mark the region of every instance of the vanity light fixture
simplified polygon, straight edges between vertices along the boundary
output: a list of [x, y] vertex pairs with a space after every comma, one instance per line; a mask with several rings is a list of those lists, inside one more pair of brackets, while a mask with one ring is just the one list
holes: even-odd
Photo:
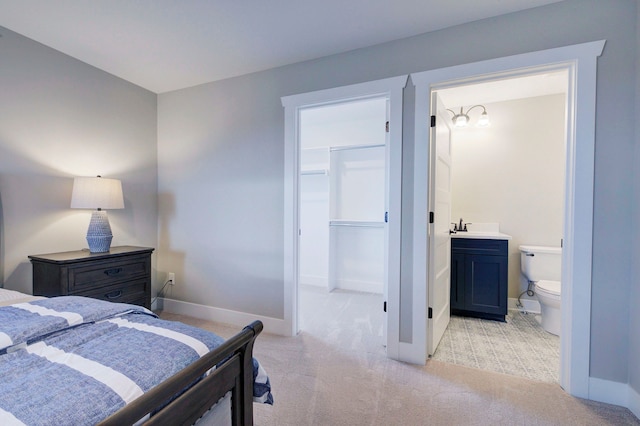
[[477, 125], [479, 127], [485, 127], [490, 124], [489, 117], [487, 113], [486, 108], [482, 105], [475, 105], [468, 108], [465, 113], [462, 106], [459, 111], [461, 112], [457, 113], [450, 109], [446, 109], [453, 114], [452, 121], [455, 127], [465, 127], [469, 125], [470, 119], [468, 114], [472, 109], [477, 108], [482, 108], [483, 112], [478, 120]]
[[74, 178], [71, 202], [71, 208], [90, 209], [95, 209], [92, 214], [86, 238], [91, 253], [100, 253], [109, 251], [112, 239], [112, 234], [106, 211], [102, 209], [123, 209], [124, 205], [121, 181], [116, 179], [108, 179], [98, 176], [96, 177], [78, 177]]

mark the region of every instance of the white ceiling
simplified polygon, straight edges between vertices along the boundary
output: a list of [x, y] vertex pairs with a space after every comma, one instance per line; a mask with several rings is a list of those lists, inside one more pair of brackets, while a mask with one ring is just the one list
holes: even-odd
[[382, 43], [477, 20], [552, 3], [560, 0], [393, 0], [261, 0], [0, 0], [0, 25], [154, 92], [160, 93]]

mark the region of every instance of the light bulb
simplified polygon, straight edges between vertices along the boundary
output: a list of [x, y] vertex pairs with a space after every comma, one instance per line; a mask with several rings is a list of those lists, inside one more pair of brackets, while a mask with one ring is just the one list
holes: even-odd
[[463, 127], [467, 126], [468, 122], [468, 116], [463, 114], [455, 116], [454, 119], [454, 125], [457, 127]]
[[485, 110], [485, 112], [482, 113], [478, 121], [477, 125], [480, 127], [485, 127], [489, 125], [490, 123], [490, 121], [488, 115]]

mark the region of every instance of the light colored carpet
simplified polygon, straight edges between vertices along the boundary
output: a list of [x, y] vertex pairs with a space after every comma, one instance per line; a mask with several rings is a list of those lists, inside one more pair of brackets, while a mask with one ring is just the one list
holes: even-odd
[[[430, 360], [426, 366], [416, 366], [387, 359], [379, 344], [381, 331], [369, 312], [362, 310], [340, 297], [316, 297], [310, 292], [301, 296], [302, 325], [304, 330], [297, 337], [283, 337], [263, 333], [258, 338], [254, 352], [270, 375], [275, 401], [274, 407], [254, 403], [255, 424], [259, 426], [282, 426], [441, 425], [640, 425], [640, 421], [626, 408], [573, 398], [557, 385]], [[189, 317], [165, 313], [162, 318], [182, 321], [215, 332], [223, 337], [229, 337], [240, 329]], [[311, 304], [325, 315], [304, 316], [304, 309]]]

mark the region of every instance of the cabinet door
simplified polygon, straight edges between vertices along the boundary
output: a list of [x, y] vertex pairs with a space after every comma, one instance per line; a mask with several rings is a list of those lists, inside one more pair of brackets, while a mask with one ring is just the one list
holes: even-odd
[[464, 270], [466, 284], [465, 299], [465, 309], [492, 314], [506, 315], [507, 311], [507, 257], [501, 256], [471, 255], [466, 255], [465, 262], [465, 272]]
[[465, 310], [465, 302], [464, 291], [465, 287], [464, 272], [465, 267], [464, 265], [465, 255], [452, 253], [451, 260], [451, 292], [450, 303], [451, 309], [458, 310]]

